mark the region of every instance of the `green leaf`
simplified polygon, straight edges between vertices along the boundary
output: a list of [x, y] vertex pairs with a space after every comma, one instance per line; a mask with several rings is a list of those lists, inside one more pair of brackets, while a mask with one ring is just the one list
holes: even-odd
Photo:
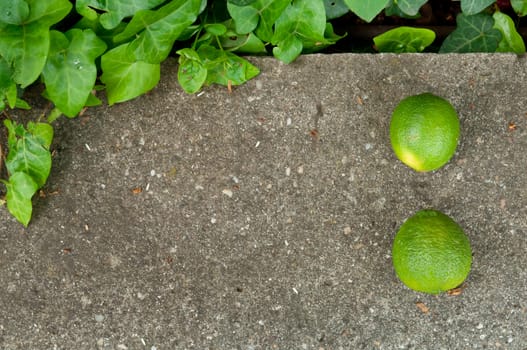
[[451, 52], [463, 53], [472, 52], [495, 52], [502, 37], [499, 30], [493, 28], [494, 22], [492, 16], [484, 14], [477, 14], [468, 16], [460, 13], [457, 17], [457, 27], [444, 41], [439, 51], [440, 53]]
[[227, 5], [227, 9], [235, 24], [236, 32], [240, 34], [247, 34], [255, 30], [258, 24], [260, 17], [260, 13], [259, 9], [254, 6], [258, 6], [258, 3], [252, 6], [238, 6], [228, 1]]
[[521, 36], [517, 31], [514, 24], [513, 20], [507, 15], [501, 12], [496, 12], [493, 14], [494, 22], [494, 28], [498, 29], [502, 33], [502, 38], [496, 51], [499, 52], [513, 52], [517, 54], [522, 54], [526, 52], [525, 44]]
[[301, 41], [294, 36], [290, 36], [282, 42], [282, 44], [273, 48], [273, 54], [275, 57], [283, 62], [288, 64], [292, 62], [302, 53], [303, 45]]
[[4, 57], [14, 69], [13, 80], [24, 88], [34, 82], [40, 74], [45, 64], [49, 46], [49, 34], [48, 27], [37, 22], [21, 26], [8, 25], [0, 29], [0, 51]]
[[405, 13], [406, 15], [413, 16], [417, 15], [419, 13], [419, 9], [428, 1], [426, 0], [398, 0], [397, 5], [401, 11]]
[[239, 6], [245, 6], [255, 2], [257, 0], [228, 0], [228, 4], [233, 4]]
[[409, 15], [402, 10], [400, 8], [398, 5], [398, 1], [396, 0], [390, 0], [390, 2], [386, 8], [385, 7], [384, 12], [385, 16], [394, 16], [402, 18], [412, 19], [416, 19], [420, 17], [420, 14], [418, 13], [414, 15]]
[[2, 181], [6, 186], [7, 189], [6, 198], [7, 207], [10, 213], [22, 224], [27, 227], [32, 215], [32, 204], [31, 199], [38, 189], [39, 187], [31, 177], [31, 176], [23, 172], [16, 172], [10, 175], [9, 181]]
[[51, 168], [51, 155], [48, 148], [51, 142], [49, 138], [52, 134], [42, 126], [33, 127], [32, 131], [36, 133], [35, 135], [30, 131], [25, 130], [22, 125], [13, 124], [10, 120], [5, 120], [4, 123], [9, 133], [9, 144], [10, 148], [5, 163], [7, 169], [10, 175], [19, 172], [23, 172], [29, 175], [38, 186], [42, 187], [45, 183], [49, 175]]
[[211, 24], [206, 24], [204, 27], [205, 31], [215, 36], [220, 36], [225, 34], [227, 30], [226, 26], [220, 23], [215, 23]]
[[151, 9], [163, 3], [166, 0], [113, 0], [109, 1], [103, 0], [76, 0], [76, 9], [79, 14], [92, 20], [96, 19], [98, 16], [96, 10], [103, 12], [99, 19], [102, 26], [108, 30], [117, 27], [124, 18], [132, 16], [141, 10]]
[[57, 23], [61, 20], [70, 12], [72, 8], [72, 4], [67, 0], [48, 0], [44, 1], [40, 0], [26, 0], [29, 6], [30, 11], [28, 17], [24, 23], [38, 22], [43, 25], [49, 27]]
[[254, 5], [258, 10], [260, 17], [257, 28], [255, 29], [255, 33], [259, 38], [265, 42], [271, 42], [274, 34], [273, 29], [275, 23], [292, 1], [288, 0], [258, 0]]
[[265, 45], [256, 35], [252, 33], [241, 35], [238, 34], [232, 30], [228, 30], [224, 35], [220, 37], [221, 46], [224, 50], [243, 53], [256, 54], [265, 54], [266, 52]]
[[328, 42], [324, 36], [326, 25], [325, 10], [322, 2], [318, 1], [304, 0], [296, 0], [289, 6], [285, 10], [275, 23], [275, 31], [271, 43], [277, 46], [273, 50], [273, 55], [286, 63], [292, 62], [302, 51], [305, 44], [310, 44], [317, 43], [321, 46]]
[[17, 98], [13, 108], [15, 108], [27, 110], [31, 109], [31, 106], [25, 101], [21, 99]]
[[102, 104], [102, 101], [96, 96], [92, 93], [90, 93], [87, 100], [85, 104], [85, 107], [89, 107], [98, 106]]
[[10, 108], [15, 108], [19, 100], [17, 96], [18, 94], [17, 88], [16, 84], [12, 84], [7, 90], [6, 94], [6, 98]]
[[47, 95], [52, 102], [68, 117], [73, 117], [78, 114], [85, 105], [90, 95], [97, 76], [97, 69], [95, 63], [95, 59], [105, 51], [106, 47], [105, 43], [97, 37], [91, 29], [82, 30], [78, 29], [72, 29], [64, 34], [57, 31], [51, 31], [51, 44], [48, 59], [42, 73], [47, 91]]
[[90, 29], [96, 34], [98, 38], [104, 41], [106, 45], [108, 50], [109, 50], [119, 45], [114, 42], [115, 37], [124, 31], [128, 23], [120, 22], [118, 26], [110, 30], [106, 29], [100, 24], [98, 15], [94, 20], [84, 17], [75, 24], [71, 29], [80, 29], [84, 30], [86, 29]]
[[334, 19], [340, 17], [349, 12], [349, 9], [344, 0], [324, 0], [324, 4], [325, 8], [326, 16], [327, 19]]
[[7, 62], [0, 56], [0, 103], [2, 103], [3, 108], [0, 108], [2, 111], [5, 107], [4, 102], [5, 98], [12, 109], [16, 102], [17, 92], [16, 83], [12, 79], [12, 72], [11, 68]]
[[0, 2], [0, 22], [8, 24], [20, 25], [28, 18], [29, 14], [29, 7], [26, 1], [22, 0], [4, 0]]
[[522, 17], [526, 15], [527, 15], [527, 0], [511, 0], [511, 4], [514, 10], [518, 15], [518, 16]]
[[179, 59], [178, 74], [178, 81], [185, 92], [192, 93], [199, 91], [205, 82], [207, 77], [207, 70], [204, 66], [197, 52], [189, 48], [185, 48], [176, 52], [180, 55]]
[[[8, 132], [8, 146], [10, 150], [16, 148], [17, 144], [17, 135], [18, 133], [23, 134], [24, 128], [23, 130], [23, 126], [20, 126], [15, 123], [14, 123], [7, 119], [3, 122]], [[19, 129], [18, 131], [16, 130]]]
[[479, 13], [496, 1], [497, 0], [461, 0], [461, 8], [462, 12], [466, 15], [471, 15]]
[[303, 47], [302, 41], [295, 36], [290, 36], [281, 42], [281, 45], [273, 48], [273, 55], [278, 59], [286, 63], [291, 63], [301, 54]]
[[49, 150], [53, 139], [54, 133], [53, 127], [49, 123], [44, 123], [38, 122], [40, 123], [29, 122], [27, 126], [27, 131], [31, 134], [36, 138], [37, 138], [41, 145], [48, 150]]
[[324, 39], [322, 42], [318, 39], [312, 38], [304, 38], [303, 43], [303, 48], [302, 53], [310, 53], [315, 52], [321, 50], [329, 45], [333, 44], [346, 35], [340, 36], [334, 33], [333, 25], [329, 22], [325, 24]]
[[116, 36], [116, 41], [122, 41], [131, 37], [135, 37], [128, 48], [130, 54], [133, 54], [136, 59], [155, 64], [161, 62], [166, 59], [174, 43], [187, 27], [191, 25], [196, 19], [199, 12], [201, 0], [174, 0], [166, 5], [155, 11], [148, 10], [138, 11], [134, 16], [124, 31], [120, 34]]
[[26, 0], [29, 6], [30, 12], [23, 25], [11, 25], [0, 26], [0, 51], [5, 60], [14, 68], [13, 81], [24, 88], [34, 82], [40, 74], [45, 64], [49, 48], [49, 27], [59, 21], [67, 15], [71, 8], [71, 5], [68, 0], [50, 0], [46, 1], [36, 0]]
[[57, 119], [62, 116], [62, 112], [56, 107], [49, 112], [47, 119], [47, 122], [50, 123], [54, 122]]
[[353, 11], [359, 17], [369, 23], [374, 18], [388, 5], [390, 0], [344, 0], [352, 12]]
[[379, 52], [406, 53], [410, 53], [421, 52], [435, 40], [435, 32], [429, 29], [406, 27], [407, 26], [402, 26], [388, 31], [373, 38], [375, 46]]
[[160, 64], [153, 64], [138, 60], [129, 56], [126, 43], [107, 52], [102, 56], [101, 65], [103, 73], [101, 77], [101, 81], [106, 84], [108, 100], [110, 105], [132, 99], [150, 90], [156, 86], [160, 78]]
[[230, 84], [235, 85], [240, 85], [251, 79], [259, 74], [259, 69], [246, 60], [232, 53], [220, 50], [208, 45], [204, 45], [199, 48], [197, 52], [207, 70], [207, 76], [206, 83], [209, 84], [216, 83], [226, 86]]

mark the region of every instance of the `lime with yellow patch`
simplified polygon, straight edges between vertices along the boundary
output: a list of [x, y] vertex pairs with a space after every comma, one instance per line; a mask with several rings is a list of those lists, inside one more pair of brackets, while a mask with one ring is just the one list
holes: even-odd
[[395, 272], [399, 279], [408, 287], [414, 290], [432, 294], [436, 294], [453, 289], [462, 284], [470, 272], [472, 261], [472, 253], [469, 240], [459, 225], [453, 219], [437, 210], [421, 210], [405, 221], [395, 236], [392, 249], [392, 259]]
[[455, 153], [460, 133], [460, 125], [458, 115], [453, 106], [444, 98], [428, 93], [424, 93], [403, 98], [393, 111], [390, 124], [390, 139], [392, 147], [397, 157], [406, 165], [419, 172], [426, 172], [435, 170], [446, 164]]

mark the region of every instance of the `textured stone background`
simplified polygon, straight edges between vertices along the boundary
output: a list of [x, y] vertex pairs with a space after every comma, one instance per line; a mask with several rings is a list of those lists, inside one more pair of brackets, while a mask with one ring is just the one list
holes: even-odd
[[[513, 55], [344, 55], [306, 55], [287, 67], [272, 58], [251, 58], [263, 74], [229, 94], [224, 87], [210, 87], [195, 95], [185, 95], [177, 85], [175, 62], [164, 64], [161, 84], [147, 95], [127, 103], [88, 110], [85, 116], [57, 123], [54, 166], [43, 198], [35, 198], [34, 219], [27, 230], [0, 209], [0, 344], [2, 349], [327, 349], [527, 349], [527, 174], [527, 60]], [[465, 229], [473, 247], [473, 269], [460, 296], [431, 296], [411, 291], [399, 282], [393, 272], [390, 253], [393, 236], [404, 220], [422, 208], [435, 208], [452, 216]], [[402, 98], [426, 91], [448, 98], [459, 112], [463, 131], [457, 153], [448, 165], [434, 173], [418, 174], [401, 164], [390, 149], [388, 131], [390, 113]], [[429, 311], [425, 313], [417, 305], [425, 305]]]

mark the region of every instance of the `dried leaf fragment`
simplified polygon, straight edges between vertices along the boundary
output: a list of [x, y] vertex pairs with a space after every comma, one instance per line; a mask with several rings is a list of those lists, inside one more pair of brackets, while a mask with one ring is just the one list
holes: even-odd
[[450, 296], [457, 296], [462, 294], [464, 287], [465, 289], [464, 285], [461, 286], [447, 291], [447, 294]]
[[422, 302], [419, 301], [415, 303], [417, 307], [422, 313], [427, 314], [429, 313], [429, 308]]
[[319, 135], [319, 131], [315, 128], [314, 127], [311, 131], [310, 129], [310, 135], [313, 139], [314, 141], [318, 141], [320, 137]]
[[137, 188], [133, 188], [132, 191], [133, 194], [138, 194], [142, 192], [144, 190], [140, 187], [135, 187]]
[[364, 104], [362, 103], [364, 103], [362, 98], [361, 96], [357, 96], [356, 101], [357, 99], [357, 104], [362, 105]]

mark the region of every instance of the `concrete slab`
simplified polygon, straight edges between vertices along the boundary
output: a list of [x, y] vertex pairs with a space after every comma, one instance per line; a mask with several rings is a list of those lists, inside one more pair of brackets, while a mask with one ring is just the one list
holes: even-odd
[[[525, 171], [527, 162], [527, 60], [513, 55], [306, 55], [287, 67], [271, 58], [250, 59], [263, 70], [260, 76], [229, 94], [224, 87], [211, 87], [192, 97], [183, 93], [176, 83], [176, 66], [173, 60], [164, 65], [162, 82], [154, 91], [129, 103], [91, 109], [83, 117], [57, 123], [54, 166], [43, 198], [35, 198], [34, 219], [27, 230], [0, 209], [0, 344], [2, 349], [407, 349], [527, 349], [527, 176]], [[398, 281], [391, 266], [391, 243], [398, 226], [416, 210], [432, 207], [446, 212], [464, 227], [473, 247], [474, 265], [461, 296], [432, 296], [410, 291]], [[448, 165], [434, 173], [418, 174], [401, 164], [391, 152], [388, 136], [389, 116], [400, 98], [429, 90], [450, 100], [459, 112], [463, 134], [456, 154]]]

